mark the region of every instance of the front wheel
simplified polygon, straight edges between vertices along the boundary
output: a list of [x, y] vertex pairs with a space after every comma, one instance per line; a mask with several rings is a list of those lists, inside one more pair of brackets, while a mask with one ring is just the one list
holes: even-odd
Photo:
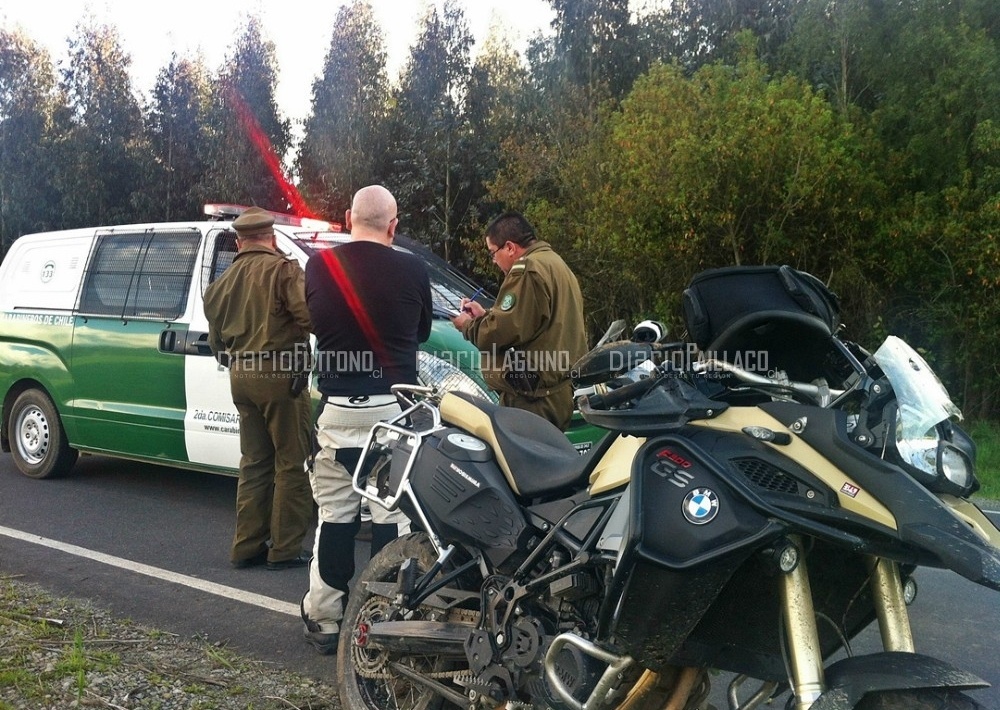
[[921, 690], [887, 691], [869, 693], [855, 706], [855, 710], [985, 710], [980, 704], [962, 693], [947, 689], [919, 689]]
[[24, 475], [32, 478], [41, 479], [59, 476], [69, 473], [76, 461], [79, 452], [69, 447], [59, 416], [53, 403], [46, 393], [37, 389], [28, 389], [17, 397], [12, 407], [8, 421], [8, 435], [15, 464]]
[[[382, 590], [392, 589], [400, 576], [399, 571], [405, 560], [416, 559], [418, 578], [429, 569], [437, 559], [433, 547], [424, 533], [412, 533], [393, 540], [371, 560], [350, 596], [341, 625], [337, 670], [340, 700], [346, 710], [434, 710], [457, 707], [429, 688], [436, 683], [456, 694], [464, 694], [464, 688], [452, 682], [467, 674], [468, 665], [454, 654], [445, 656], [424, 651], [392, 652], [377, 648], [369, 641], [368, 633], [373, 624], [384, 621], [406, 621], [418, 628], [421, 621], [431, 622], [456, 621], [455, 615], [462, 616], [462, 612], [420, 607], [410, 612], [399, 607], [393, 594], [380, 595], [369, 590], [369, 584], [381, 583]], [[471, 625], [475, 616], [462, 620]]]

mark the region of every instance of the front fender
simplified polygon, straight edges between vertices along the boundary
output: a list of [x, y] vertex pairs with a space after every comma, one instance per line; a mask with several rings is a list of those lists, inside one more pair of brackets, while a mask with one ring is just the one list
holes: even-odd
[[883, 652], [844, 659], [833, 664], [826, 671], [827, 690], [812, 704], [810, 710], [852, 710], [867, 692], [877, 691], [940, 688], [962, 690], [989, 687], [989, 683], [971, 673], [958, 669], [943, 661], [916, 653], [896, 652]]

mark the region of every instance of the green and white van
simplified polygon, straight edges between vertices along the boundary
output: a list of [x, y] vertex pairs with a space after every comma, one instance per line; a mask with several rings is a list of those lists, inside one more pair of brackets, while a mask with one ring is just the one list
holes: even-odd
[[[0, 400], [2, 404], [1, 445], [23, 474], [40, 479], [69, 472], [81, 451], [218, 473], [236, 474], [239, 461], [239, 418], [230, 396], [228, 372], [210, 354], [202, 299], [205, 289], [229, 266], [236, 251], [231, 222], [242, 210], [238, 205], [208, 205], [206, 221], [90, 228], [25, 235], [15, 241], [0, 267]], [[420, 381], [491, 398], [477, 369], [477, 353], [444, 316], [437, 318], [420, 356]], [[349, 240], [337, 225], [276, 214], [275, 230], [279, 248], [303, 264], [311, 254]], [[474, 293], [477, 286], [417, 242], [398, 236], [395, 246], [422, 256], [430, 272], [435, 308], [443, 313], [457, 308], [462, 297]], [[578, 419], [568, 435], [581, 451], [587, 450], [603, 433]]]

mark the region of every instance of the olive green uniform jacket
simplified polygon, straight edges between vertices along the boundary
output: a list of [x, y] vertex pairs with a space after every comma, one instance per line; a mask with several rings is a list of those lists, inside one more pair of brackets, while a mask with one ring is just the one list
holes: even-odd
[[537, 241], [513, 264], [502, 284], [496, 303], [484, 316], [472, 320], [462, 330], [464, 337], [476, 345], [482, 353], [481, 365], [486, 382], [501, 395], [501, 404], [529, 409], [545, 417], [564, 430], [568, 425], [573, 411], [572, 388], [569, 378], [570, 369], [587, 351], [582, 295], [576, 277], [560, 256], [545, 241]]
[[269, 353], [294, 352], [296, 344], [307, 343], [311, 327], [310, 315], [305, 300], [304, 274], [297, 262], [262, 245], [248, 244], [236, 255], [232, 265], [205, 291], [204, 308], [209, 324], [209, 345], [214, 353]]

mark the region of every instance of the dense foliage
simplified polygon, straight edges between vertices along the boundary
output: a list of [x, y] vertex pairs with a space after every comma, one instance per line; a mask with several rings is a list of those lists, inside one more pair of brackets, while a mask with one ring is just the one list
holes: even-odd
[[925, 348], [969, 416], [1000, 416], [1000, 371], [997, 367], [1000, 263], [1000, 5], [993, 0], [679, 0], [647, 6], [624, 0], [550, 0], [556, 20], [519, 54], [501, 33], [475, 39], [457, 2], [429, 5], [399, 76], [388, 76], [384, 35], [367, 0], [354, 0], [340, 9], [300, 142], [274, 96], [277, 69], [273, 44], [254, 16], [238, 30], [223, 67], [209, 68], [197, 57], [171, 57], [144, 100], [130, 79], [130, 62], [115, 28], [82, 21], [69, 39], [67, 57], [50, 57], [31, 37], [0, 27], [0, 249], [27, 231], [196, 217], [205, 201], [239, 202], [339, 219], [354, 190], [367, 183], [383, 182], [399, 196], [403, 230], [491, 282], [499, 277], [482, 254], [483, 223], [503, 208], [523, 209], [582, 277], [591, 329], [596, 335], [611, 318], [658, 317], [680, 331], [679, 294], [692, 275], [706, 268], [735, 264], [786, 263], [811, 271], [843, 295], [847, 336], [870, 346], [891, 331]]

